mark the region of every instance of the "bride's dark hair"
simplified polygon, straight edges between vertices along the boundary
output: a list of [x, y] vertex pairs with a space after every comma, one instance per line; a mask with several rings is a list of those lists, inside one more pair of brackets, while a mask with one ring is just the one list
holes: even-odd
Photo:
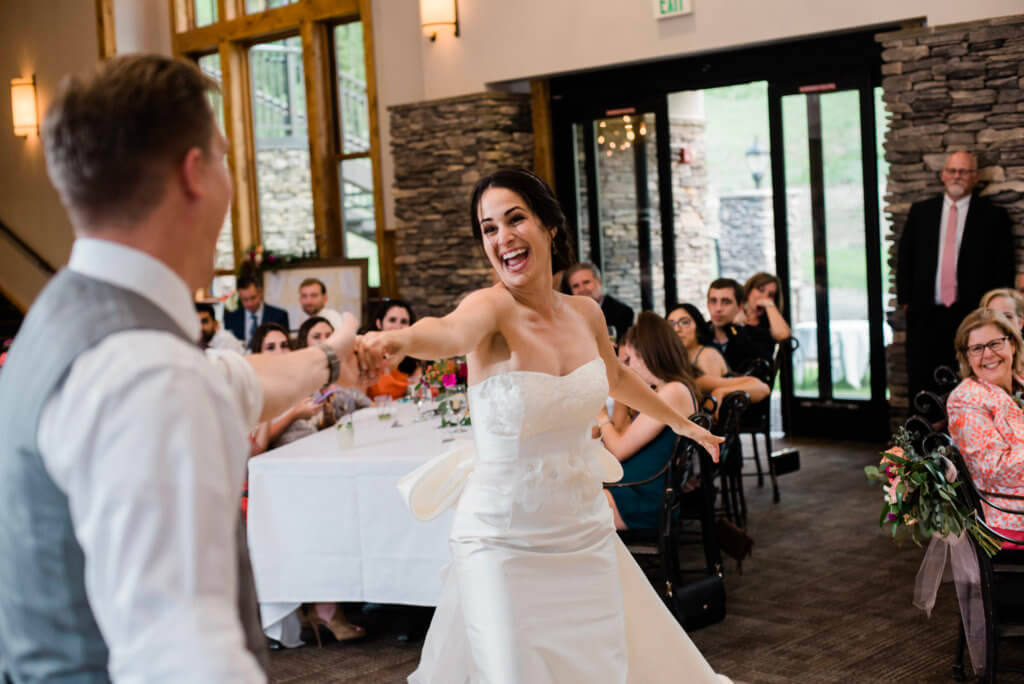
[[504, 188], [519, 195], [544, 226], [556, 229], [551, 245], [551, 261], [552, 273], [556, 273], [573, 263], [572, 252], [568, 238], [564, 213], [549, 186], [544, 180], [526, 169], [514, 167], [501, 169], [481, 179], [476, 185], [472, 194], [470, 211], [473, 234], [479, 245], [482, 239], [482, 233], [479, 216], [479, 206], [483, 193], [490, 188]]

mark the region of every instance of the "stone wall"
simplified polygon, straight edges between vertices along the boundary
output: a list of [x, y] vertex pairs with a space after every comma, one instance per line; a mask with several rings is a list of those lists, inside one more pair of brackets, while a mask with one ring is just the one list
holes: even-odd
[[451, 310], [460, 296], [489, 283], [491, 270], [472, 234], [469, 218], [470, 194], [478, 179], [503, 166], [533, 167], [533, 140], [529, 97], [502, 93], [488, 92], [459, 97], [390, 107], [391, 147], [395, 165], [394, 188], [396, 225], [395, 258], [400, 295], [411, 302], [419, 315], [441, 315]]
[[[257, 184], [259, 199], [260, 224], [263, 247], [277, 254], [295, 255], [316, 253], [310, 163], [308, 148], [263, 148], [256, 151]], [[230, 211], [217, 242], [215, 263], [218, 268], [235, 269], [231, 225]]]
[[[708, 284], [713, 280], [715, 258], [714, 245], [707, 216], [708, 177], [707, 173], [706, 126], [704, 119], [677, 117], [670, 115], [670, 151], [672, 163], [673, 210], [675, 235], [677, 297], [680, 302], [690, 302], [703, 309]], [[690, 161], [685, 163], [679, 161], [681, 149], [690, 150]]]
[[[704, 217], [707, 176], [705, 161], [705, 125], [703, 119], [670, 118], [670, 151], [672, 167], [677, 294], [680, 301], [702, 302], [713, 271], [713, 242], [708, 235]], [[604, 282], [606, 291], [630, 305], [637, 311], [641, 310], [640, 277], [637, 242], [636, 165], [632, 146], [624, 150], [619, 146], [626, 138], [626, 121], [608, 118], [598, 132], [607, 142], [599, 144], [598, 169], [601, 205]], [[647, 151], [647, 179], [650, 204], [652, 283], [655, 311], [664, 314], [664, 278], [657, 164], [657, 149], [653, 118], [650, 114], [644, 122]], [[586, 188], [582, 186], [579, 193], [579, 223], [581, 260], [590, 260]], [[690, 150], [691, 158], [686, 164], [677, 162], [681, 148]], [[579, 174], [583, 174], [582, 150], [578, 162]], [[634, 144], [639, 139], [639, 126], [635, 126]], [[614, 150], [607, 144], [613, 141], [619, 142]]]
[[[983, 194], [1009, 211], [1016, 235], [1018, 264], [1024, 263], [1024, 63], [1024, 15], [963, 24], [923, 28], [878, 35], [883, 51], [883, 96], [890, 121], [884, 145], [886, 158], [890, 165], [884, 205], [893, 229], [887, 235], [890, 266], [895, 274], [895, 247], [911, 204], [943, 190], [938, 175], [949, 152], [965, 149], [978, 155]], [[905, 352], [905, 320], [898, 308], [888, 316], [895, 333], [887, 354], [891, 414], [895, 420], [905, 415], [909, 408]], [[895, 284], [890, 281], [889, 290], [895, 298]]]
[[753, 274], [762, 271], [775, 273], [774, 227], [773, 220], [773, 194], [769, 188], [744, 192], [724, 194], [719, 197], [719, 246], [720, 268], [723, 277], [732, 277], [742, 283]]

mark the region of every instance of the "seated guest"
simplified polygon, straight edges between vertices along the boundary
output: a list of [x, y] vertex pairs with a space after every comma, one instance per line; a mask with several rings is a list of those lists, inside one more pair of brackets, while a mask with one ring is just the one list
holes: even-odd
[[721, 277], [710, 284], [707, 297], [707, 305], [712, 325], [713, 338], [709, 342], [720, 351], [731, 369], [737, 372], [745, 372], [754, 360], [760, 358], [771, 360], [774, 355], [775, 343], [769, 331], [754, 325], [746, 325], [742, 323], [742, 307], [744, 303], [744, 288], [735, 280]]
[[[419, 361], [411, 357], [405, 357], [393, 371], [383, 376], [367, 390], [371, 397], [386, 395], [399, 399], [406, 395], [409, 385], [418, 382], [421, 371], [421, 365]], [[410, 326], [416, 319], [411, 307], [406, 301], [395, 299], [386, 299], [380, 304], [374, 317], [374, 325], [377, 330], [384, 331], [402, 329]]]
[[[321, 427], [325, 427], [335, 424], [338, 419], [359, 409], [370, 406], [372, 403], [363, 391], [364, 387], [348, 387], [332, 386], [323, 388], [324, 392], [331, 391], [331, 400], [323, 405], [323, 415], [321, 421]], [[314, 316], [306, 320], [299, 329], [296, 344], [297, 350], [321, 343], [333, 333], [334, 329], [327, 319], [318, 316]]]
[[774, 275], [761, 271], [748, 279], [744, 287], [744, 295], [745, 299], [744, 312], [745, 324], [754, 325], [769, 331], [773, 340], [780, 342], [790, 337], [791, 330], [781, 313], [782, 303], [781, 281]]
[[[726, 378], [702, 375], [691, 364], [681, 341], [664, 319], [652, 312], [646, 311], [637, 316], [637, 324], [628, 330], [620, 347], [620, 359], [665, 400], [685, 415], [691, 415], [699, 407], [698, 394], [712, 395], [720, 402], [725, 395], [735, 391], [746, 391], [755, 402], [768, 396], [770, 390], [764, 383], [753, 377]], [[597, 429], [606, 448], [623, 463], [624, 475], [621, 482], [643, 481], [653, 476], [667, 463], [676, 440], [670, 428], [648, 416], [636, 415], [622, 427], [614, 423], [603, 408], [598, 416]], [[613, 488], [608, 495], [615, 515], [617, 529], [657, 527], [657, 512], [665, 482], [660, 479], [647, 484], [628, 488]], [[616, 417], [622, 414], [618, 402], [615, 408]]]
[[980, 306], [1002, 313], [1011, 323], [1014, 327], [1021, 329], [1024, 324], [1024, 297], [1018, 291], [1008, 288], [999, 288], [988, 291], [981, 299]]
[[328, 320], [333, 328], [339, 327], [341, 322], [341, 314], [337, 311], [326, 306], [328, 298], [325, 284], [317, 278], [307, 278], [299, 285], [299, 299], [302, 310], [307, 317], [319, 316]]
[[237, 289], [241, 306], [235, 310], [225, 313], [224, 320], [225, 327], [229, 330], [239, 339], [244, 341], [247, 347], [251, 346], [252, 336], [256, 329], [264, 323], [277, 323], [290, 331], [287, 311], [264, 303], [262, 288], [257, 276], [243, 272], [237, 280]]
[[[266, 425], [262, 424], [254, 431], [254, 440], [264, 439], [270, 449], [318, 432], [317, 423], [323, 407], [310, 397]], [[365, 629], [349, 622], [340, 608], [335, 602], [307, 605], [306, 616], [319, 642], [321, 627], [329, 632], [339, 641], [358, 639], [365, 636]], [[286, 333], [280, 325], [272, 323], [259, 327], [254, 335], [254, 341], [259, 341], [260, 346], [253, 349], [254, 353], [287, 353], [291, 350]], [[329, 336], [333, 329], [325, 319], [315, 317], [306, 321], [300, 329], [298, 345], [300, 349], [315, 343], [324, 332]], [[332, 395], [332, 400], [341, 392]]]
[[201, 332], [200, 345], [201, 349], [229, 350], [240, 354], [244, 353], [244, 348], [241, 342], [233, 335], [229, 331], [221, 329], [219, 323], [216, 319], [213, 306], [208, 303], [196, 303], [195, 307], [200, 323]]
[[[1024, 497], [1024, 410], [1014, 395], [1024, 390], [1024, 345], [1019, 328], [1008, 322], [1004, 316], [989, 309], [978, 309], [967, 316], [957, 330], [954, 342], [962, 381], [946, 400], [950, 434], [963, 456], [974, 482], [980, 490], [996, 494], [1002, 493]], [[1024, 539], [1024, 515], [1013, 515], [985, 506], [986, 522], [1009, 537]], [[1009, 509], [1024, 510], [1024, 501], [1001, 498], [997, 495], [988, 497], [993, 503]]]
[[[322, 417], [321, 407], [309, 398], [292, 407], [283, 414], [267, 422], [266, 427], [259, 425], [251, 436], [254, 444], [264, 450], [278, 447], [316, 433]], [[289, 353], [291, 349], [287, 333], [281, 325], [274, 323], [266, 323], [255, 330], [250, 351], [257, 354], [282, 354]]]
[[702, 374], [719, 377], [725, 376], [729, 371], [727, 363], [718, 349], [711, 345], [712, 334], [707, 323], [697, 308], [690, 303], [681, 303], [671, 308], [667, 320], [683, 343], [690, 361]]
[[[635, 325], [627, 330], [620, 346], [624, 363], [646, 383], [653, 387], [660, 397], [683, 415], [693, 415], [697, 406], [695, 373], [682, 344], [669, 325], [654, 312], [641, 312]], [[604, 446], [622, 463], [624, 474], [621, 482], [637, 482], [653, 477], [664, 467], [670, 457], [676, 441], [676, 435], [668, 426], [647, 415], [639, 414], [622, 430], [616, 428], [603, 409], [598, 418], [598, 427]], [[658, 527], [657, 514], [665, 484], [663, 477], [642, 485], [605, 490], [613, 511], [617, 529], [649, 529]]]
[[617, 340], [621, 340], [627, 330], [633, 324], [634, 312], [631, 307], [610, 295], [605, 293], [599, 269], [593, 263], [583, 262], [572, 265], [566, 270], [565, 277], [572, 295], [589, 296], [599, 304], [605, 317], [607, 326], [613, 328]]

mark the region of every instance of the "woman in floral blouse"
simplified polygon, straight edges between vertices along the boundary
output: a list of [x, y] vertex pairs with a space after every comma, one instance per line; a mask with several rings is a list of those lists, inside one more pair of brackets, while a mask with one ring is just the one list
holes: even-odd
[[[955, 343], [962, 381], [947, 399], [950, 433], [963, 456], [973, 479], [980, 490], [994, 494], [1002, 493], [1024, 497], [1024, 413], [1020, 398], [1024, 389], [1024, 345], [1020, 331], [1000, 313], [989, 309], [978, 309], [966, 317], [956, 333]], [[986, 506], [985, 513], [987, 523], [1010, 537], [1024, 539], [1024, 516], [1005, 513]], [[1024, 501], [988, 496], [994, 503], [1005, 508], [1024, 511]]]

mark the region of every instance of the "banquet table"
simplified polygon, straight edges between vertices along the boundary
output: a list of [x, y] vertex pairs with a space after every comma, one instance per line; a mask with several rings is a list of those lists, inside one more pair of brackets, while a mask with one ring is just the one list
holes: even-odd
[[355, 444], [347, 448], [340, 446], [336, 429], [332, 427], [249, 460], [248, 540], [263, 625], [269, 636], [280, 639], [280, 623], [302, 603], [336, 601], [435, 605], [440, 595], [442, 569], [450, 560], [448, 540], [452, 522], [451, 510], [426, 523], [415, 520], [395, 487], [399, 478], [452, 446], [455, 440], [470, 439], [472, 433], [438, 429], [439, 417], [416, 422], [417, 409], [413, 404], [401, 403], [394, 405], [391, 418], [382, 422], [373, 407], [353, 413]]

